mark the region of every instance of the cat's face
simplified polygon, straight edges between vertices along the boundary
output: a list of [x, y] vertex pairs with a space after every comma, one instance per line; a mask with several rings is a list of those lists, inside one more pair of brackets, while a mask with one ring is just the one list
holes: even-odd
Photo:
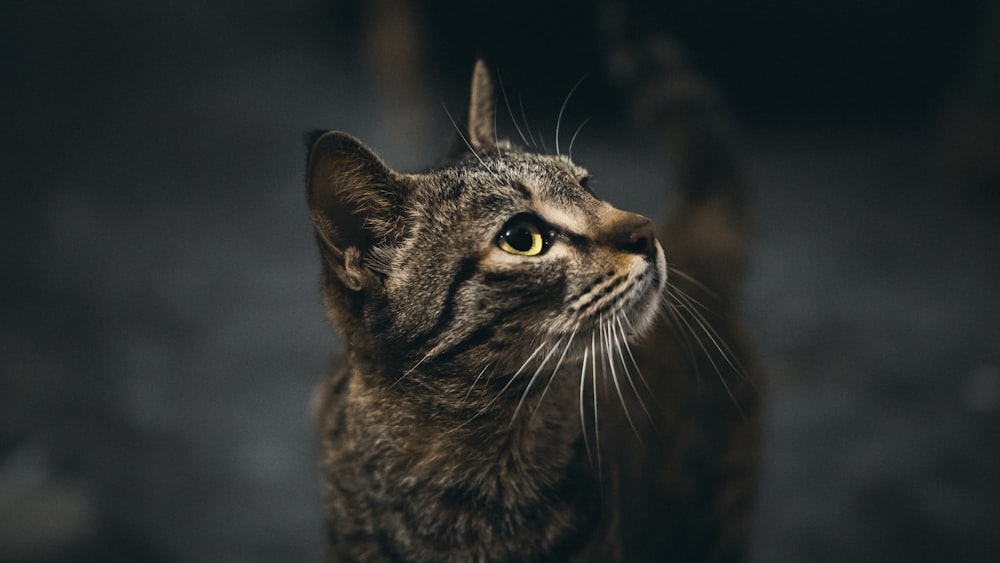
[[[593, 340], [642, 330], [653, 320], [666, 279], [665, 258], [647, 218], [618, 210], [597, 198], [586, 188], [587, 172], [564, 158], [498, 149], [427, 174], [402, 176], [385, 170], [371, 176], [389, 178], [391, 186], [371, 187], [376, 194], [391, 189], [398, 201], [383, 205], [345, 201], [340, 204], [357, 205], [364, 229], [389, 229], [366, 234], [372, 241], [353, 246], [360, 255], [327, 290], [343, 292], [357, 305], [352, 321], [364, 329], [378, 348], [405, 363], [463, 369], [494, 365], [516, 368], [543, 344], [564, 343], [557, 353], [566, 353], [566, 361], [580, 355]], [[353, 275], [361, 282], [358, 288], [349, 287]]]
[[[464, 165], [415, 178], [407, 207], [406, 235], [390, 248], [379, 251], [386, 295], [393, 319], [391, 337], [421, 344], [415, 351], [429, 359], [453, 356], [466, 366], [502, 362], [524, 362], [511, 349], [529, 354], [543, 342], [566, 341], [577, 334], [581, 345], [592, 332], [601, 330], [601, 323], [615, 323], [613, 330], [639, 330], [652, 320], [666, 276], [665, 261], [648, 220], [637, 215], [625, 213], [594, 197], [584, 186], [588, 173], [565, 159], [521, 153], [496, 153], [465, 161]], [[575, 355], [581, 347], [569, 348]]]
[[586, 186], [588, 173], [565, 157], [533, 154], [489, 142], [493, 131], [469, 129], [473, 148], [463, 160], [426, 174], [400, 174], [386, 167], [373, 153], [348, 135], [329, 132], [315, 143], [310, 160], [310, 202], [326, 265], [326, 303], [353, 345], [362, 345], [380, 364], [393, 370], [408, 370], [417, 365], [440, 372], [476, 374], [485, 369], [512, 371], [534, 362], [571, 361], [650, 325], [659, 307], [667, 275], [665, 258], [648, 218], [621, 211], [596, 198]]

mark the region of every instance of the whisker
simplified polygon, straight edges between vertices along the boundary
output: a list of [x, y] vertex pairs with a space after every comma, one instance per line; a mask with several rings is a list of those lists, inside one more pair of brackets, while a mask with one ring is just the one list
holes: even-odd
[[[535, 349], [518, 369], [510, 378], [493, 399], [488, 402], [473, 418], [480, 416], [489, 410], [490, 407], [501, 397], [520, 375], [524, 369], [531, 361], [544, 347], [546, 342], [542, 341]], [[489, 376], [492, 377], [492, 372]]]
[[572, 153], [573, 147], [578, 135], [586, 124], [591, 120], [591, 117], [588, 117], [580, 124], [572, 136], [571, 139], [568, 150], [568, 155], [572, 160]]
[[545, 141], [544, 136], [541, 129], [538, 130], [539, 136], [539, 140], [542, 146], [543, 150], [545, 154], [550, 154], [550, 152]]
[[538, 148], [534, 137], [531, 131], [526, 114], [523, 102], [523, 99], [519, 93], [518, 99], [523, 121], [525, 125], [525, 129], [529, 137], [531, 146], [534, 148]]
[[496, 371], [496, 365], [495, 363], [486, 378], [484, 385], [489, 386], [490, 382], [491, 382], [492, 378]]
[[397, 384], [409, 375], [415, 370], [426, 360], [433, 354], [433, 350], [426, 354], [419, 360], [409, 369], [406, 371], [389, 386], [390, 390]]
[[517, 415], [523, 404], [531, 388], [538, 377], [542, 370], [562, 342], [561, 338], [547, 353], [530, 379], [523, 392], [515, 408], [511, 417], [511, 426], [515, 422]]
[[463, 141], [482, 166], [488, 170], [490, 169], [485, 162], [472, 146], [469, 140], [458, 125], [448, 109], [444, 101], [442, 99], [441, 104], [453, 126], [460, 136]]
[[556, 154], [560, 156], [559, 143], [559, 136], [561, 121], [562, 117], [570, 99], [575, 91], [585, 79], [587, 75], [584, 75], [576, 82], [567, 95], [562, 105], [558, 114], [555, 132], [555, 142]]
[[622, 318], [629, 326], [629, 331], [633, 333], [635, 332], [634, 328], [630, 320], [622, 315], [618, 315], [617, 319], [620, 331], [622, 335], [622, 342], [627, 353], [639, 379], [650, 395], [655, 404], [657, 401], [657, 397], [643, 375], [641, 370], [638, 365], [630, 346], [624, 326], [622, 326]]
[[585, 349], [582, 363], [579, 390], [579, 400], [580, 420], [582, 436], [588, 459], [592, 465], [593, 459], [590, 447], [586, 428], [585, 405], [585, 394], [586, 372], [589, 349]]
[[629, 410], [620, 386], [614, 364], [614, 358], [611, 341], [610, 328], [602, 319], [600, 324], [602, 340], [602, 345], [606, 347], [606, 353], [605, 358], [608, 360], [607, 365], [611, 373], [611, 379], [623, 409], [627, 422], [642, 445], [642, 440], [630, 414]]
[[[501, 91], [502, 96], [504, 100], [506, 108], [507, 108], [513, 124], [520, 137], [526, 146], [529, 144], [527, 139], [524, 133], [520, 127], [513, 112], [506, 92], [502, 78], [498, 69], [497, 76]], [[525, 123], [526, 127], [527, 123]]]
[[689, 303], [693, 302], [706, 310], [710, 310], [698, 302], [679, 287], [675, 287], [675, 297], [687, 304], [686, 308], [690, 313], [692, 317], [711, 341], [725, 361], [735, 372], [748, 381], [754, 390], [759, 392], [748, 372], [734, 352], [704, 315]]
[[543, 400], [566, 356], [572, 344], [574, 338], [579, 326], [577, 326], [572, 332], [569, 337], [567, 343], [548, 380], [537, 401], [530, 420], [533, 420], [539, 409]]
[[[719, 352], [727, 361], [734, 370], [740, 371], [742, 370], [731, 362], [729, 356], [733, 354], [713, 326], [698, 309], [699, 307], [703, 309], [708, 310], [707, 308], [692, 297], [679, 287], [675, 287], [675, 297], [685, 305], [684, 309], [689, 312], [693, 320], [701, 327], [703, 332], [710, 338]], [[723, 346], [727, 347], [725, 351], [721, 348]]]
[[668, 298], [664, 300], [665, 307], [662, 310], [671, 324], [674, 328], [674, 335], [679, 337], [683, 340], [690, 364], [694, 369], [696, 378], [700, 379], [701, 375], [699, 366], [695, 356], [694, 345], [688, 333], [689, 331], [681, 321], [679, 308], [674, 302], [680, 299], [672, 291], [669, 282], [666, 290]]
[[[743, 417], [747, 417], [735, 397], [724, 375], [718, 365], [713, 358], [707, 347], [698, 335], [693, 326], [687, 321], [682, 314], [677, 317], [684, 323], [691, 335], [695, 340], [702, 351], [704, 356], [709, 362], [718, 376], [727, 394], [730, 398], [736, 408]], [[705, 333], [707, 337], [709, 333]]]
[[714, 298], [718, 298], [718, 293], [695, 278], [672, 265], [673, 271], [675, 274], [692, 284], [701, 289]]
[[[473, 389], [477, 383], [482, 377], [488, 368], [490, 372], [486, 380], [485, 384], [487, 387], [496, 369], [496, 364], [487, 364], [475, 379], [464, 399], [467, 401]], [[488, 409], [488, 405], [469, 418], [465, 420], [456, 426], [445, 432], [447, 433], [452, 433], [457, 431], [464, 427], [480, 416], [482, 416]], [[490, 404], [496, 399], [494, 399]]]
[[[681, 304], [686, 307], [694, 309], [697, 308], [712, 314], [715, 315], [711, 308], [692, 296], [691, 294], [686, 291], [679, 285], [675, 283], [670, 283], [671, 286], [674, 291], [674, 297], [683, 298], [683, 302]], [[711, 291], [706, 289], [705, 291]]]
[[[497, 124], [497, 112], [493, 111], [493, 116], [494, 147], [496, 148], [498, 156], [502, 162], [502, 152], [499, 140]], [[496, 107], [498, 96], [495, 96], [493, 104], [495, 108]]]
[[490, 364], [486, 364], [483, 368], [479, 373], [472, 383], [464, 398], [466, 402], [477, 384], [490, 366]]
[[635, 385], [627, 366], [622, 349], [622, 344], [625, 340], [624, 332], [615, 331], [615, 322], [617, 322], [619, 328], [621, 328], [621, 322], [617, 319], [621, 316], [616, 314], [609, 324], [609, 329], [613, 332], [614, 340], [614, 346], [620, 359], [624, 374], [628, 383], [641, 407], [645, 413], [650, 422], [653, 422], [653, 418], [645, 405], [639, 392]]
[[603, 481], [602, 474], [601, 451], [599, 436], [599, 414], [597, 389], [598, 385], [597, 376], [597, 365], [596, 361], [597, 355], [596, 343], [595, 341], [596, 331], [591, 331], [591, 365], [593, 405], [594, 421], [595, 448], [596, 454], [599, 480]]

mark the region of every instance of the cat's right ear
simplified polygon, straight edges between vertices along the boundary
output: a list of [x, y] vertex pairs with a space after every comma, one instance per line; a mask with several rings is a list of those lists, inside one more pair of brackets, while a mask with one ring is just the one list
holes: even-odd
[[488, 152], [496, 148], [495, 113], [494, 91], [491, 74], [483, 59], [478, 58], [474, 67], [470, 95], [470, 102], [468, 114], [468, 141], [475, 150]]
[[349, 290], [360, 291], [374, 276], [362, 260], [376, 244], [391, 236], [396, 229], [399, 207], [405, 195], [405, 187], [398, 174], [387, 166], [374, 152], [352, 136], [339, 132], [329, 132], [315, 137], [309, 152], [307, 175], [310, 214], [326, 264]]
[[491, 73], [482, 58], [478, 58], [475, 63], [471, 83], [469, 107], [467, 113], [467, 124], [463, 129], [457, 126], [446, 155], [446, 159], [458, 159], [471, 153], [489, 152], [496, 149], [497, 141], [495, 125], [495, 110], [494, 91]]

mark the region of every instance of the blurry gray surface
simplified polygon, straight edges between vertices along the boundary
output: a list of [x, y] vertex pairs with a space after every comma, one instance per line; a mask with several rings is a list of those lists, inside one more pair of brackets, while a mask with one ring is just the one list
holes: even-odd
[[[339, 344], [324, 320], [318, 297], [318, 262], [305, 210], [301, 134], [314, 127], [340, 128], [363, 138], [397, 168], [412, 170], [431, 163], [445, 145], [450, 123], [440, 104], [393, 107], [349, 57], [338, 57], [314, 29], [278, 10], [268, 28], [209, 12], [188, 23], [189, 11], [94, 23], [96, 41], [64, 15], [50, 33], [18, 47], [34, 52], [13, 68], [26, 88], [7, 93], [9, 146], [3, 190], [3, 310], [0, 331], [0, 560], [316, 561], [322, 540], [315, 448], [308, 413], [309, 392]], [[937, 129], [928, 119], [857, 126], [757, 127], [747, 132], [760, 221], [745, 309], [768, 376], [767, 447], [755, 561], [989, 561], [1000, 548], [1000, 321], [1000, 224], [989, 210], [969, 209], [947, 189], [936, 167]], [[652, 148], [598, 128], [585, 129], [573, 152], [595, 174], [597, 191], [623, 207], [650, 213], [665, 201], [661, 180], [668, 170]], [[74, 77], [75, 61], [91, 61], [82, 49], [105, 49], [120, 65]], [[424, 131], [405, 130], [394, 118], [409, 111], [423, 112]], [[558, 97], [571, 85], [530, 85], [521, 91]], [[45, 74], [67, 73], [64, 83]]]

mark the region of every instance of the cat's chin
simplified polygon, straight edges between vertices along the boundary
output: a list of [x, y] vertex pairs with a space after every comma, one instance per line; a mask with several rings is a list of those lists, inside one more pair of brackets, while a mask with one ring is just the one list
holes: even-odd
[[[633, 285], [622, 296], [618, 306], [614, 307], [611, 314], [606, 314], [589, 320], [587, 328], [578, 327], [561, 333], [558, 338], [573, 338], [579, 333], [593, 332], [597, 341], [619, 340], [623, 339], [633, 342], [646, 334], [652, 328], [663, 308], [666, 295], [665, 289], [668, 276], [668, 268], [662, 247], [657, 243], [656, 257], [651, 260], [636, 257], [637, 263], [633, 272]], [[585, 350], [591, 347], [590, 337], [582, 337], [570, 353], [569, 358], [582, 357]], [[643, 266], [637, 267], [640, 259]]]
[[668, 270], [664, 252], [658, 241], [656, 245], [657, 249], [655, 260], [647, 265], [649, 275], [644, 282], [645, 287], [641, 288], [627, 315], [631, 330], [625, 335], [631, 340], [641, 337], [652, 327], [662, 307], [665, 296], [665, 288], [668, 275]]

